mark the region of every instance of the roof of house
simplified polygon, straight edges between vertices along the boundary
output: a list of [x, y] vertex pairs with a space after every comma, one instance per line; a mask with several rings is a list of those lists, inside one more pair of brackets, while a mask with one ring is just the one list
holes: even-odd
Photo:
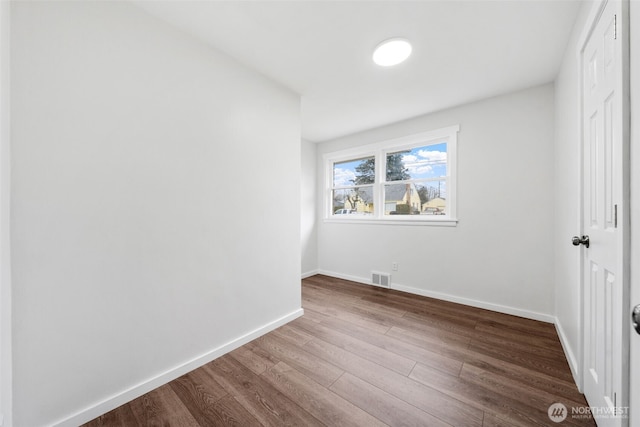
[[[385, 187], [385, 201], [390, 202], [398, 201], [402, 201], [406, 194], [406, 184], [396, 184], [390, 185]], [[414, 183], [409, 184], [414, 191], [417, 191]]]

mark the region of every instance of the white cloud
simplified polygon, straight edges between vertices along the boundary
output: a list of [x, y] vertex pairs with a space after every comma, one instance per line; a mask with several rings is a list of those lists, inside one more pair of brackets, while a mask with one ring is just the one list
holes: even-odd
[[408, 167], [409, 173], [413, 176], [429, 173], [433, 171], [432, 167], [428, 165], [414, 165], [416, 166]]
[[417, 154], [423, 159], [430, 162], [445, 162], [447, 158], [447, 151], [436, 151], [424, 150], [420, 150]]
[[347, 186], [352, 185], [356, 177], [355, 172], [352, 170], [343, 169], [339, 168], [334, 168], [334, 186]]
[[433, 168], [430, 164], [429, 160], [410, 154], [405, 154], [402, 159], [404, 165], [408, 170], [408, 171], [412, 177], [419, 175], [426, 174], [432, 172]]

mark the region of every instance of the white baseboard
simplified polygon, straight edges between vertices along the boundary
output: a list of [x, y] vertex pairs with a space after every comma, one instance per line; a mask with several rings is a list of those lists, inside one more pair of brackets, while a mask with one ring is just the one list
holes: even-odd
[[578, 389], [581, 393], [583, 392], [582, 379], [582, 372], [580, 368], [580, 365], [570, 345], [563, 328], [558, 318], [556, 318], [554, 323], [564, 352], [571, 371], [573, 377]]
[[[545, 322], [548, 323], [555, 323], [555, 318], [548, 314], [511, 307], [478, 300], [461, 297], [440, 292], [430, 291], [392, 283], [390, 288], [412, 294], [438, 299], [493, 311]], [[325, 275], [355, 282], [371, 285], [371, 280], [361, 277], [351, 276], [324, 270], [320, 270], [319, 273]]]
[[319, 274], [319, 270], [315, 269], [315, 270], [310, 271], [303, 273], [302, 272], [301, 279], [304, 279], [313, 276], [317, 274]]
[[438, 292], [424, 290], [401, 285], [392, 284], [390, 288], [410, 293], [433, 298], [461, 304], [484, 309], [492, 311], [521, 317], [548, 323], [554, 323], [554, 317], [550, 315], [538, 312], [492, 303], [484, 301], [466, 298]]
[[204, 354], [182, 364], [174, 367], [155, 377], [151, 378], [128, 389], [109, 397], [103, 401], [84, 409], [73, 415], [51, 425], [58, 427], [71, 427], [81, 425], [134, 399], [183, 375], [275, 329], [303, 315], [305, 311], [301, 308], [291, 313], [275, 320], [229, 342], [211, 350]]

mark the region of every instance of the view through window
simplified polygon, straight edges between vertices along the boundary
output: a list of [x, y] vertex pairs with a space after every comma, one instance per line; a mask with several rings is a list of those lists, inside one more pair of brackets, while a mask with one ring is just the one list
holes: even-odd
[[457, 126], [441, 131], [415, 135], [401, 139], [362, 148], [362, 153], [336, 153], [327, 156], [327, 169], [330, 176], [329, 197], [330, 201], [329, 214], [332, 218], [351, 219], [355, 218], [368, 219], [403, 219], [407, 217], [417, 220], [453, 219], [454, 201], [454, 162], [457, 130]]

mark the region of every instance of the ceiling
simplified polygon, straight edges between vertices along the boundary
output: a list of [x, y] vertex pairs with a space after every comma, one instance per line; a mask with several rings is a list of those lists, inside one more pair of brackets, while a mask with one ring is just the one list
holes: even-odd
[[[417, 1], [299, 0], [277, 1], [265, 0], [243, 1], [138, 0], [136, 4], [152, 14], [180, 28], [301, 95], [302, 101], [302, 135], [308, 141], [319, 142], [485, 98], [550, 82], [555, 79], [581, 2], [571, 0], [532, 0], [484, 1], [433, 0]], [[371, 59], [373, 48], [381, 41], [393, 37], [409, 38], [413, 46], [413, 54], [404, 64], [386, 68], [376, 66]]]

